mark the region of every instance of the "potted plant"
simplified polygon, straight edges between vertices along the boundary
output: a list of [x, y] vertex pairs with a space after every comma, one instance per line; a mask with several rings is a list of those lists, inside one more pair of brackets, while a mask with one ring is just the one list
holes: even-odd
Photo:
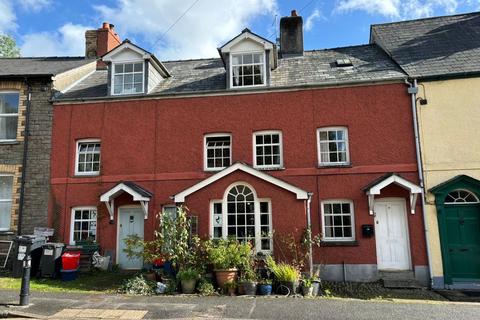
[[259, 291], [260, 295], [271, 295], [272, 291], [272, 280], [268, 279], [263, 279], [259, 281]]
[[241, 244], [234, 240], [217, 240], [208, 245], [207, 251], [210, 262], [214, 265], [214, 269], [218, 286], [222, 289], [226, 282], [236, 282], [238, 267], [242, 265], [244, 262], [246, 252], [250, 253], [251, 249], [249, 243]]
[[296, 294], [298, 289], [298, 285], [300, 277], [300, 273], [294, 266], [284, 263], [276, 263], [271, 256], [268, 256], [266, 260], [267, 266], [274, 275], [275, 279], [278, 284], [277, 291], [279, 294], [286, 295]]
[[239, 294], [251, 295], [255, 295], [256, 294], [257, 286], [257, 276], [254, 270], [250, 269], [246, 269], [248, 270], [243, 271], [242, 275], [239, 279]]
[[302, 292], [303, 296], [309, 297], [313, 296], [313, 281], [311, 278], [307, 278], [302, 280]]
[[237, 283], [233, 281], [227, 281], [226, 283], [225, 281], [224, 287], [228, 294], [228, 295], [233, 296], [234, 296], [237, 288]]
[[190, 294], [194, 293], [197, 280], [199, 277], [199, 273], [194, 269], [188, 268], [190, 269], [181, 270], [177, 275], [177, 279], [181, 281], [182, 292], [186, 294]]

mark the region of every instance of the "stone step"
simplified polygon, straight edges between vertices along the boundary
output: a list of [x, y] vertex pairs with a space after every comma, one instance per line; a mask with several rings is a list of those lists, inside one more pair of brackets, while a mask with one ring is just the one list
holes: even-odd
[[396, 280], [392, 279], [383, 279], [383, 284], [385, 288], [394, 288], [398, 289], [402, 288], [417, 289], [423, 288], [419, 283], [419, 282], [413, 279]]
[[408, 270], [406, 271], [379, 271], [379, 278], [385, 280], [415, 280], [415, 275], [413, 271]]

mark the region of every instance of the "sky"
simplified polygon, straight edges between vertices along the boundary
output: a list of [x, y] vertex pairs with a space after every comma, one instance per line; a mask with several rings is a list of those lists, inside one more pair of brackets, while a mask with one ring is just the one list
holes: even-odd
[[368, 43], [370, 25], [373, 24], [476, 11], [480, 11], [480, 0], [262, 0], [61, 0], [0, 0], [0, 34], [7, 34], [12, 36], [21, 50], [21, 56], [83, 56], [85, 45], [84, 35], [85, 30], [99, 28], [104, 21], [114, 24], [117, 32], [122, 40], [127, 38], [147, 50], [152, 52], [162, 60], [205, 58], [218, 56], [217, 48], [238, 34], [246, 27], [258, 34], [274, 42], [278, 34], [280, 17], [290, 15], [291, 9], [296, 9], [304, 20], [304, 45], [306, 50], [330, 48]]

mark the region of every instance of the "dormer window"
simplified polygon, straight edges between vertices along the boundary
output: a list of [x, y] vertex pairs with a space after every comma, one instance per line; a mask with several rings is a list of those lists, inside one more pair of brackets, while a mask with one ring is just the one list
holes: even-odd
[[276, 48], [272, 42], [253, 33], [248, 29], [244, 29], [241, 34], [229, 41], [218, 49], [224, 63], [227, 75], [227, 88], [234, 89], [268, 86], [270, 77], [270, 71], [276, 68], [275, 56]]
[[114, 96], [133, 94], [148, 94], [155, 88], [165, 79], [171, 76], [169, 72], [163, 64], [151, 53], [135, 45], [126, 38], [121, 44], [102, 56], [102, 62], [107, 65], [109, 71], [108, 88], [109, 95], [116, 95]]
[[113, 94], [129, 94], [144, 93], [144, 62], [137, 62], [135, 63], [114, 63], [113, 81]]
[[231, 73], [232, 77], [231, 82], [233, 87], [237, 87], [256, 86], [265, 84], [265, 61], [263, 52], [259, 53], [252, 53], [232, 54], [232, 61], [231, 65], [232, 71]]

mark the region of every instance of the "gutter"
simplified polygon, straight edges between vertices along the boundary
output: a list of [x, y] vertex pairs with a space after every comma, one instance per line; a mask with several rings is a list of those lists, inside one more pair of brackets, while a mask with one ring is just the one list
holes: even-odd
[[20, 192], [19, 207], [18, 225], [17, 232], [18, 236], [22, 234], [22, 228], [23, 218], [24, 204], [25, 182], [26, 177], [27, 159], [28, 146], [29, 136], [30, 110], [31, 106], [31, 98], [32, 90], [31, 86], [28, 82], [27, 78], [25, 78], [24, 81], [27, 87], [27, 101], [25, 119], [24, 142], [24, 147], [22, 159], [22, 175]]
[[434, 286], [433, 285], [433, 273], [432, 266], [431, 251], [429, 241], [429, 231], [427, 223], [425, 191], [422, 157], [420, 141], [419, 134], [419, 130], [417, 112], [417, 102], [416, 104], [418, 90], [417, 79], [412, 79], [412, 82], [406, 80], [405, 83], [409, 85], [408, 92], [411, 96], [411, 103], [413, 118], [414, 132], [416, 153], [417, 167], [422, 195], [421, 193], [422, 210], [427, 253], [429, 271], [430, 283], [430, 287]]

